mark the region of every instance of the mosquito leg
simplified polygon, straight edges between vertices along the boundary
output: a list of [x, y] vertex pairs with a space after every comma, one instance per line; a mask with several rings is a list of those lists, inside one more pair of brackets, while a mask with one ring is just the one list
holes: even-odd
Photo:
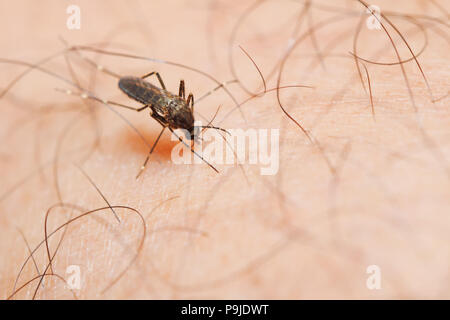
[[136, 179], [140, 178], [139, 177], [145, 169], [150, 157], [150, 156], [153, 152], [163, 133], [166, 128], [167, 127], [163, 127], [157, 138], [149, 152], [143, 164], [140, 169], [139, 173], [137, 174]]
[[[198, 157], [210, 167], [217, 173], [219, 173], [219, 171], [211, 164], [200, 155], [191, 147], [190, 150], [192, 153]], [[168, 127], [171, 132], [177, 137], [179, 141], [185, 145], [185, 146], [189, 148], [189, 145], [179, 136], [174, 132], [172, 128]]]
[[118, 103], [110, 101], [107, 100], [106, 103], [117, 106], [125, 108], [139, 112], [143, 111], [144, 110], [149, 107], [149, 105], [145, 105], [139, 108], [132, 107]]
[[149, 107], [149, 105], [145, 105], [141, 107], [138, 108], [129, 106], [119, 103], [112, 101], [100, 99], [100, 98], [84, 93], [73, 92], [72, 90], [56, 89], [58, 91], [65, 93], [69, 95], [78, 96], [82, 98], [83, 99], [90, 99], [99, 102], [103, 103], [117, 106], [131, 110], [135, 111], [140, 112], [144, 110]]
[[191, 105], [191, 109], [193, 113], [194, 111], [194, 98], [192, 93], [191, 92], [188, 96], [187, 100], [187, 104], [188, 106]]
[[156, 75], [160, 84], [162, 88], [162, 89], [166, 90], [166, 88], [161, 76], [160, 75], [158, 72], [152, 71], [154, 72], [151, 72], [141, 77], [143, 79], [145, 79], [153, 75]]
[[181, 97], [184, 101], [185, 97], [185, 84], [184, 80], [180, 80], [179, 91], [179, 97]]
[[67, 52], [74, 52], [82, 59], [95, 68], [101, 72], [102, 72], [118, 79], [122, 78], [121, 77], [120, 75], [99, 64], [98, 64], [91, 59], [87, 57], [86, 57], [77, 50], [72, 47], [69, 47], [67, 42], [63, 39], [61, 37], [61, 39], [66, 47]]
[[229, 80], [231, 81], [227, 81], [219, 85], [213, 89], [206, 93], [197, 100], [197, 102], [204, 99], [205, 98], [221, 88], [223, 88], [230, 84], [239, 82], [236, 80]]

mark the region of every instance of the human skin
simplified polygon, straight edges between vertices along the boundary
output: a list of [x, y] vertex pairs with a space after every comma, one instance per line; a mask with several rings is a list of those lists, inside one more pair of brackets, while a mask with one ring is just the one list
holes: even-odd
[[[310, 36], [298, 44], [284, 65], [280, 86], [307, 85], [314, 88], [280, 89], [280, 99], [287, 112], [312, 136], [312, 140], [282, 112], [274, 90], [243, 105], [239, 111], [220, 122], [235, 104], [221, 89], [196, 104], [195, 111], [210, 119], [221, 105], [215, 124], [227, 128], [280, 129], [279, 171], [275, 175], [261, 176], [258, 165], [217, 165], [218, 174], [204, 164], [176, 165], [171, 162], [171, 150], [176, 144], [166, 132], [141, 177], [135, 178], [149, 149], [137, 133], [106, 106], [53, 90], [73, 87], [34, 69], [1, 99], [0, 138], [0, 297], [28, 299], [91, 298], [107, 299], [212, 298], [248, 299], [359, 298], [450, 298], [449, 275], [450, 139], [448, 100], [448, 45], [445, 26], [418, 19], [427, 28], [428, 46], [418, 59], [431, 89], [432, 98], [415, 60], [401, 65], [366, 65], [370, 79], [370, 92], [364, 67], [360, 65], [366, 92], [361, 84], [353, 56], [353, 39], [360, 16], [351, 16], [317, 30], [313, 37], [322, 51], [319, 55]], [[255, 2], [218, 1], [104, 2], [73, 1], [81, 10], [81, 30], [67, 30], [67, 2], [8, 1], [8, 14], [1, 19], [1, 57], [35, 63], [66, 47], [59, 37], [71, 45], [87, 45], [180, 63], [209, 73], [221, 82], [234, 79], [229, 63], [230, 36], [241, 15]], [[264, 90], [255, 66], [238, 47], [245, 49], [266, 77], [268, 89], [277, 87], [277, 75], [268, 77], [285, 52], [305, 3], [268, 1], [259, 7], [243, 22], [231, 47], [238, 78], [254, 93]], [[153, 70], [160, 72], [168, 89], [177, 94], [179, 79], [186, 80], [186, 90], [198, 98], [218, 85], [200, 74], [179, 67], [85, 52], [81, 54], [122, 75], [141, 76]], [[117, 89], [117, 79], [101, 74], [73, 53], [68, 59], [81, 84], [100, 97], [139, 107]], [[367, 30], [364, 17], [356, 54], [380, 62], [399, 62], [384, 30]], [[377, 1], [381, 11], [443, 17], [443, 10], [431, 1]], [[116, 108], [151, 145], [161, 129], [146, 111], [140, 113]], [[50, 256], [56, 251], [50, 268], [45, 242], [35, 253], [14, 285], [22, 263], [30, 256], [27, 244], [33, 250], [53, 229], [89, 210], [110, 206], [125, 206], [133, 209], [116, 208], [120, 223], [109, 208], [77, 219], [48, 240]], [[393, 18], [415, 53], [425, 44], [422, 31], [411, 22]], [[310, 21], [307, 14], [293, 39], [298, 39], [313, 25], [336, 14], [314, 6], [325, 3], [313, 1]], [[0, 77], [2, 89], [25, 68], [17, 65], [2, 63]], [[69, 265], [81, 268], [81, 288], [70, 291], [59, 277], [70, 278]], [[74, 81], [62, 56], [42, 66]], [[367, 288], [368, 266], [377, 265], [381, 273], [381, 289]], [[365, 8], [355, 1], [336, 1], [333, 6], [362, 13]], [[235, 83], [227, 87], [240, 103], [250, 96]], [[403, 60], [412, 56], [398, 36], [393, 37]], [[45, 271], [47, 277], [38, 288], [38, 280], [25, 284]], [[67, 206], [47, 211], [59, 202]], [[6, 2], [2, 2], [0, 10], [6, 13]]]

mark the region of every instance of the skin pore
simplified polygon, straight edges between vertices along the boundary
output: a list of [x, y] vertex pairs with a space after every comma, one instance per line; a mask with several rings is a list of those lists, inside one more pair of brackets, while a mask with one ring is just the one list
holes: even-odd
[[[171, 151], [177, 143], [165, 132], [141, 177], [135, 178], [161, 128], [146, 110], [140, 113], [95, 102], [61, 92], [74, 87], [34, 68], [1, 98], [0, 137], [0, 298], [5, 299], [21, 288], [12, 298], [29, 299], [79, 298], [121, 299], [228, 298], [264, 299], [335, 298], [450, 298], [449, 277], [450, 138], [448, 100], [448, 9], [442, 1], [379, 1], [375, 4], [400, 31], [408, 46], [386, 19], [382, 21], [396, 46], [395, 50], [385, 30], [370, 29], [375, 22], [361, 2], [340, 0], [332, 3], [324, 1], [191, 1], [118, 1], [104, 2], [73, 1], [81, 10], [80, 30], [69, 30], [66, 26], [68, 3], [16, 1], [8, 4], [8, 14], [2, 19], [1, 58], [36, 63], [73, 45], [84, 45], [112, 52], [123, 52], [182, 64], [211, 74], [220, 82], [239, 79], [240, 83], [230, 83], [227, 89], [239, 103], [248, 101], [223, 120], [236, 105], [224, 90], [218, 90], [203, 99], [198, 99], [218, 85], [200, 73], [178, 66], [114, 56], [86, 50], [59, 56], [41, 66], [87, 89], [98, 97], [135, 107], [142, 106], [126, 97], [117, 87], [117, 79], [99, 71], [79, 54], [122, 76], [139, 76], [158, 70], [170, 92], [177, 93], [180, 79], [186, 81], [186, 94], [194, 93], [196, 118], [206, 125], [221, 106], [213, 124], [228, 129], [279, 129], [279, 169], [276, 175], [261, 176], [259, 165], [217, 165], [218, 174], [204, 164], [176, 165], [171, 162]], [[27, 67], [1, 62], [0, 86], [2, 90]], [[381, 289], [369, 291], [367, 267], [377, 265], [381, 273]], [[80, 288], [71, 290], [63, 282], [80, 270]], [[266, 94], [250, 99], [251, 95], [265, 90], [255, 63], [266, 80]], [[102, 209], [74, 220], [65, 228], [64, 223], [92, 210]], [[282, 111], [281, 105], [302, 129]], [[305, 87], [273, 88], [301, 85]], [[413, 60], [410, 49], [418, 56]]]

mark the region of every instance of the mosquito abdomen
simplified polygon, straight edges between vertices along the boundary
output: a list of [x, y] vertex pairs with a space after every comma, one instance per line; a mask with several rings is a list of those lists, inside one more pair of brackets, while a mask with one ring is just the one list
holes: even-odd
[[138, 77], [122, 77], [119, 81], [118, 85], [121, 90], [131, 98], [145, 105], [150, 104], [154, 105], [160, 103], [160, 99], [165, 95], [163, 90], [148, 82]]

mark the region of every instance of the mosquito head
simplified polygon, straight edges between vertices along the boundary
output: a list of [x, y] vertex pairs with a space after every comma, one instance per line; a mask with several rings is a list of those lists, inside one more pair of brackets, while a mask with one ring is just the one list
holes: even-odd
[[226, 130], [222, 128], [208, 125], [206, 126], [198, 125], [200, 126], [193, 126], [189, 129], [185, 130], [185, 137], [188, 139], [193, 141], [197, 143], [198, 142], [204, 140], [200, 137], [204, 131], [208, 129], [212, 129], [217, 130], [229, 135], [230, 133]]
[[185, 135], [186, 139], [193, 140], [194, 142], [198, 142], [200, 138], [200, 127], [196, 126], [192, 126], [192, 127], [186, 130], [185, 131]]

